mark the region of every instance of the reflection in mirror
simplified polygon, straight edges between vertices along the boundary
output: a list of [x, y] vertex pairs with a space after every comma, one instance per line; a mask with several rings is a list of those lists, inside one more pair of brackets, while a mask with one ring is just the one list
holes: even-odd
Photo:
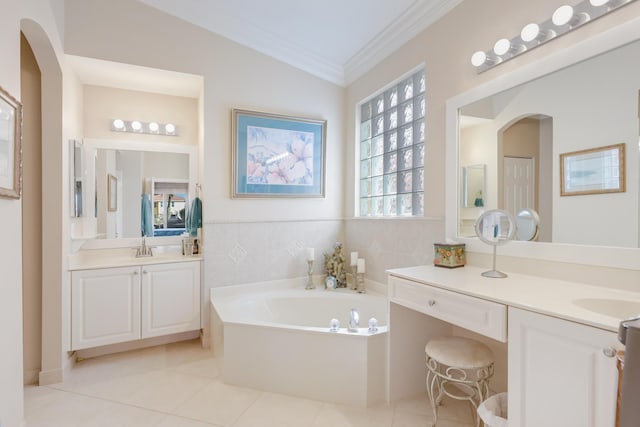
[[462, 170], [463, 175], [462, 179], [463, 191], [463, 198], [462, 202], [464, 208], [476, 207], [480, 208], [484, 206], [485, 183], [485, 173], [486, 165], [482, 164], [477, 164], [463, 167]]
[[516, 225], [517, 230], [516, 239], [522, 241], [532, 241], [537, 239], [540, 221], [538, 213], [531, 209], [522, 209], [516, 216]]
[[[190, 155], [184, 153], [127, 150], [84, 147], [89, 151], [93, 150], [95, 159], [95, 184], [92, 189], [96, 202], [94, 210], [97, 224], [97, 237], [106, 239], [127, 238], [156, 235], [155, 230], [173, 227], [177, 230], [182, 223], [182, 230], [177, 234], [184, 232], [184, 225], [175, 215], [175, 220], [171, 217], [171, 213], [177, 213], [183, 218], [181, 210], [187, 206], [190, 187]], [[154, 218], [150, 218], [153, 208], [149, 202], [149, 209], [144, 209], [143, 198], [145, 194], [151, 203], [155, 183], [160, 187], [159, 194], [165, 198], [159, 202], [163, 209], [171, 208], [157, 225]], [[107, 175], [114, 175], [117, 179], [117, 211], [110, 212], [107, 208]], [[166, 185], [178, 183], [178, 188], [174, 188], [170, 191], [165, 191]], [[152, 231], [144, 232], [147, 223], [150, 227], [146, 229]]]
[[[640, 84], [640, 40], [465, 106], [459, 109], [459, 165], [486, 164], [486, 188], [484, 194], [484, 207], [488, 209], [503, 209], [515, 214], [523, 209], [533, 209], [539, 213], [540, 225], [537, 241], [619, 247], [638, 247], [640, 229], [638, 209], [639, 202], [638, 123], [638, 91]], [[559, 157], [564, 153], [620, 143], [626, 144], [627, 158], [637, 160], [626, 164], [626, 192], [561, 197]], [[471, 227], [480, 211], [470, 212], [465, 194], [459, 194], [458, 236], [471, 236]], [[608, 226], [595, 227], [605, 219]]]
[[71, 204], [70, 209], [71, 217], [82, 217], [83, 213], [83, 200], [82, 196], [83, 188], [83, 163], [82, 142], [73, 139], [69, 141], [69, 160], [70, 194], [70, 200]]
[[153, 236], [163, 236], [180, 235], [185, 232], [185, 228], [187, 209], [189, 205], [188, 198], [188, 181], [184, 180], [183, 181], [153, 180]]

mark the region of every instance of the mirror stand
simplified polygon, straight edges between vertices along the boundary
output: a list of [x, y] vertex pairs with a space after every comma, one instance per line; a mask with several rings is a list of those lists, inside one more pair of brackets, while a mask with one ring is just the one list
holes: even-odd
[[486, 271], [480, 274], [483, 275], [481, 276], [492, 278], [506, 278], [507, 274], [500, 271], [496, 270], [496, 251], [497, 245], [493, 245], [493, 253], [492, 270]]
[[493, 253], [492, 270], [481, 273], [482, 277], [495, 278], [504, 278], [508, 275], [496, 269], [496, 249], [498, 245], [502, 245], [513, 239], [516, 233], [516, 223], [513, 217], [509, 212], [502, 210], [495, 209], [484, 212], [477, 220], [475, 227], [476, 234], [481, 241], [489, 245], [493, 246]]

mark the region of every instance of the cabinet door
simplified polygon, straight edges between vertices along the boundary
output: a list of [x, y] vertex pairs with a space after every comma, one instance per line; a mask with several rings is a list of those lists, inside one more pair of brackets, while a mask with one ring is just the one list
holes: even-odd
[[185, 262], [157, 265], [142, 266], [142, 338], [145, 338], [200, 329], [200, 262]]
[[508, 388], [509, 392], [508, 407], [509, 424], [521, 427], [614, 427], [615, 416], [617, 377], [616, 361], [609, 351], [617, 344], [617, 337], [615, 333], [518, 309], [509, 308], [508, 317], [509, 336], [508, 341]]
[[140, 338], [140, 282], [139, 267], [129, 267], [76, 271], [72, 271], [71, 299], [72, 349], [75, 350], [109, 344], [133, 340]]

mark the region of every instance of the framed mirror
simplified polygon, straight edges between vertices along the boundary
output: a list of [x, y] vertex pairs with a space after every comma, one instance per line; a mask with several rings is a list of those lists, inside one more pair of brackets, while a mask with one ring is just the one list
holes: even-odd
[[[486, 247], [460, 230], [460, 222], [463, 218], [461, 167], [468, 164], [485, 163], [487, 180], [485, 209], [502, 208], [503, 189], [498, 187], [505, 175], [503, 167], [504, 146], [500, 144], [505, 129], [523, 119], [543, 121], [549, 119], [546, 134], [551, 137], [551, 144], [543, 145], [550, 153], [540, 153], [534, 158], [533, 170], [536, 186], [532, 192], [537, 205], [519, 207], [534, 209], [540, 214], [540, 236], [549, 232], [550, 238], [536, 241], [516, 242], [510, 247], [512, 256], [625, 268], [640, 268], [638, 252], [640, 233], [638, 218], [640, 171], [638, 147], [638, 111], [640, 80], [640, 16], [545, 57], [452, 98], [447, 103], [447, 164], [446, 237], [466, 243], [469, 251], [486, 252]], [[626, 187], [624, 192], [560, 197], [560, 153], [625, 143], [627, 161], [626, 168]], [[482, 151], [488, 154], [486, 159], [468, 158], [458, 138], [460, 127], [469, 117], [481, 124], [490, 123], [493, 147]], [[591, 226], [603, 218], [626, 231], [619, 233], [604, 227], [596, 230]], [[615, 84], [598, 83], [615, 74]], [[574, 120], [562, 115], [559, 110], [574, 114]], [[553, 99], [552, 92], [563, 97]]]

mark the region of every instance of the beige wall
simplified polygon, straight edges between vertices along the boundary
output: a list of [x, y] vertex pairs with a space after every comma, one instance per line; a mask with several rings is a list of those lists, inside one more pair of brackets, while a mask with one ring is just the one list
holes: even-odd
[[[89, 85], [84, 85], [83, 90], [83, 137], [109, 139], [196, 145], [198, 144], [198, 99], [113, 88]], [[139, 120], [143, 122], [173, 123], [178, 127], [178, 136], [160, 136], [119, 132], [110, 131], [110, 121], [117, 118], [128, 121]]]
[[22, 238], [23, 242], [22, 265], [23, 282], [22, 286], [23, 298], [23, 326], [24, 330], [23, 347], [24, 379], [25, 384], [36, 384], [41, 366], [42, 293], [42, 181], [41, 164], [42, 160], [41, 137], [41, 108], [40, 104], [41, 94], [41, 74], [32, 50], [25, 38], [21, 36], [21, 89], [23, 108], [23, 121], [31, 125], [24, 127], [22, 141], [23, 177], [23, 199]]

